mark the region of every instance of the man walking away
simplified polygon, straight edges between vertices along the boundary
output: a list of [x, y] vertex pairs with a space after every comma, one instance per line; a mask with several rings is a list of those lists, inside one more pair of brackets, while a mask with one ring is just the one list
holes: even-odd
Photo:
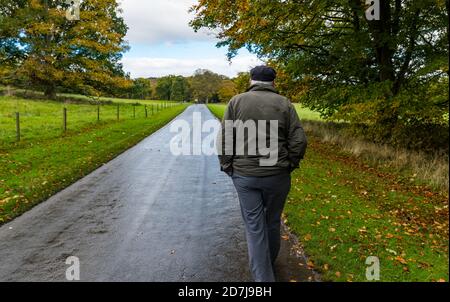
[[[299, 119], [294, 107], [287, 98], [278, 94], [274, 86], [276, 73], [273, 68], [266, 66], [258, 66], [251, 70], [251, 85], [247, 92], [233, 97], [229, 103], [225, 113], [217, 146], [218, 147], [221, 170], [231, 176], [239, 197], [242, 216], [245, 224], [251, 273], [256, 282], [275, 282], [274, 271], [274, 264], [280, 248], [280, 234], [281, 216], [291, 183], [290, 173], [299, 166], [300, 161], [304, 156], [307, 145], [307, 140]], [[276, 142], [276, 160], [267, 165], [267, 152], [262, 152], [260, 133], [270, 133], [269, 138], [266, 137], [264, 147], [270, 142]], [[251, 123], [256, 127], [257, 138], [252, 132]], [[261, 126], [271, 124], [271, 131]], [[256, 152], [252, 152], [253, 145], [257, 145]], [[246, 134], [243, 139], [239, 139], [239, 134]], [[246, 150], [243, 154], [237, 150]], [[229, 125], [234, 125], [230, 132]], [[275, 124], [278, 128], [272, 129]]]

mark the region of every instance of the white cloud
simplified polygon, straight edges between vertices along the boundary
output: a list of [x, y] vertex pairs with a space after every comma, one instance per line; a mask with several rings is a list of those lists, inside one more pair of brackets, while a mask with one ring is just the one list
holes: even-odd
[[125, 58], [122, 60], [125, 70], [129, 72], [133, 78], [142, 77], [156, 77], [165, 76], [170, 74], [188, 76], [192, 75], [195, 70], [201, 68], [210, 70], [217, 73], [232, 77], [236, 76], [238, 72], [249, 71], [251, 67], [262, 64], [254, 55], [238, 56], [233, 60], [231, 66], [225, 58], [197, 59], [183, 59], [161, 58], [148, 58], [144, 57], [140, 58]]
[[232, 77], [242, 71], [247, 71], [253, 66], [262, 64], [257, 58], [246, 51], [234, 58], [231, 65], [226, 59], [225, 50], [219, 52], [214, 46], [217, 41], [214, 34], [205, 30], [196, 34], [188, 24], [195, 16], [187, 12], [198, 0], [120, 0], [124, 19], [129, 28], [126, 38], [131, 46], [131, 51], [125, 54], [122, 60], [125, 71], [130, 73], [133, 78], [140, 77], [157, 77], [172, 74], [188, 76], [193, 74], [195, 70], [201, 68], [208, 69], [214, 72]]
[[163, 43], [181, 43], [187, 41], [211, 41], [215, 39], [213, 32], [202, 31], [195, 33], [193, 29], [189, 27], [188, 23], [195, 16], [188, 13], [189, 8], [198, 1], [192, 0], [121, 0], [121, 4], [124, 19], [129, 28], [126, 39], [132, 44], [145, 44], [149, 45]]

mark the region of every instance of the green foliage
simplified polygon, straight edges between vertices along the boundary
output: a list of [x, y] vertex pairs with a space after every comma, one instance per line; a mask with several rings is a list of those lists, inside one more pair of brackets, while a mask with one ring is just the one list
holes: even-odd
[[214, 101], [218, 101], [219, 99], [218, 93], [222, 85], [222, 81], [226, 79], [226, 77], [217, 74], [208, 70], [200, 69], [195, 71], [194, 75], [188, 80], [192, 89], [192, 93], [194, 98], [202, 102]]
[[148, 79], [142, 78], [138, 78], [133, 80], [133, 84], [130, 89], [130, 97], [134, 99], [140, 99], [142, 100], [149, 99], [153, 96], [153, 91], [151, 85], [151, 81]]
[[[196, 30], [205, 27], [217, 30], [221, 39], [217, 46], [227, 46], [231, 58], [242, 46], [266, 59], [278, 69], [280, 77], [277, 81], [281, 91], [294, 100], [321, 112], [324, 117], [344, 119], [355, 124], [355, 128], [377, 134], [371, 137], [381, 140], [387, 138], [399, 144], [412, 145], [402, 140], [403, 135], [397, 134], [410, 132], [408, 124], [415, 124], [414, 128], [428, 128], [430, 124], [442, 126], [441, 117], [448, 111], [448, 1], [420, 0], [403, 1], [397, 0], [380, 0], [380, 21], [368, 21], [365, 17], [365, 2], [359, 0], [281, 1], [261, 0], [255, 1], [245, 0], [241, 1], [201, 0], [191, 9], [197, 14], [191, 25]], [[446, 143], [444, 139], [439, 145], [443, 147]]]
[[171, 76], [162, 77], [158, 79], [155, 90], [157, 98], [162, 100], [185, 101], [189, 101], [191, 93], [189, 84], [186, 78], [179, 76], [175, 76], [171, 75]]
[[44, 91], [47, 96], [54, 97], [58, 87], [62, 87], [74, 92], [79, 92], [89, 95], [98, 95], [103, 91], [109, 92], [117, 88], [130, 88], [130, 81], [125, 78], [120, 61], [122, 54], [128, 47], [124, 39], [127, 28], [120, 14], [119, 5], [116, 0], [86, 0], [81, 3], [80, 21], [69, 21], [66, 17], [66, 10], [69, 6], [63, 1], [31, 0], [14, 1], [8, 0], [0, 0], [0, 34], [2, 38], [0, 44], [0, 72], [5, 82], [21, 86], [31, 87]]
[[183, 77], [181, 76], [177, 76], [172, 79], [171, 93], [170, 96], [170, 100], [181, 102], [182, 101], [188, 101], [190, 98], [190, 89], [188, 81]]
[[250, 84], [250, 73], [248, 72], [240, 72], [233, 80], [234, 84], [235, 83], [238, 93], [243, 93], [249, 88]]
[[222, 80], [218, 93], [218, 97], [220, 102], [228, 102], [231, 98], [237, 94], [238, 94], [237, 86], [234, 81], [230, 80]]

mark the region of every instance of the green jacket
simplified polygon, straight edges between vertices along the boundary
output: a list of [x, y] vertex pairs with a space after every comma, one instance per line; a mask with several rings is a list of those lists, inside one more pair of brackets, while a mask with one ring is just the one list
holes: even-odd
[[[300, 160], [304, 157], [307, 145], [307, 139], [294, 106], [286, 97], [280, 95], [272, 85], [256, 84], [249, 88], [247, 92], [233, 97], [229, 103], [222, 121], [222, 130], [219, 134], [218, 147], [221, 170], [230, 175], [234, 173], [244, 176], [268, 176], [283, 173], [290, 172], [299, 167]], [[258, 126], [258, 121], [264, 121], [266, 124], [266, 132], [269, 132], [269, 121], [278, 121], [278, 131], [277, 138], [278, 142], [277, 159], [275, 163], [269, 166], [261, 165], [261, 159], [269, 157], [266, 155], [261, 155], [257, 146], [257, 153], [248, 154], [248, 143], [249, 137], [247, 131], [244, 137], [245, 153], [240, 152], [236, 152], [236, 129], [231, 139], [226, 141], [233, 140], [232, 152], [225, 152], [225, 121], [243, 121], [241, 122], [252, 121]], [[266, 145], [269, 146], [269, 136], [266, 140]]]

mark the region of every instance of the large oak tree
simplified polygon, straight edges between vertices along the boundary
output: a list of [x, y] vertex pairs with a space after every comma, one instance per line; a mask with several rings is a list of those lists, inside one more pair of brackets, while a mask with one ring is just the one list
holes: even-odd
[[101, 91], [107, 91], [113, 88], [130, 86], [130, 82], [124, 75], [120, 61], [122, 54], [128, 47], [124, 39], [127, 28], [120, 14], [120, 10], [116, 0], [82, 0], [80, 10], [80, 21], [66, 19], [66, 11], [70, 6], [63, 1], [43, 0], [0, 0], [0, 69], [3, 80], [13, 82], [43, 90], [48, 97], [54, 97], [58, 87], [63, 87], [88, 94], [94, 95]]
[[391, 139], [401, 132], [408, 134], [408, 127], [425, 129], [430, 125], [448, 125], [448, 119], [443, 118], [448, 106], [448, 0], [380, 0], [380, 19], [368, 21], [365, 13], [368, 7], [363, 0], [246, 0], [236, 1], [214, 0], [201, 0], [191, 9], [197, 14], [191, 25], [196, 30], [205, 27], [218, 32], [219, 45], [228, 47], [230, 57], [234, 56], [240, 48], [244, 47], [266, 59], [280, 70], [282, 86], [292, 98], [322, 112], [324, 116], [360, 124], [373, 130], [381, 140]]

